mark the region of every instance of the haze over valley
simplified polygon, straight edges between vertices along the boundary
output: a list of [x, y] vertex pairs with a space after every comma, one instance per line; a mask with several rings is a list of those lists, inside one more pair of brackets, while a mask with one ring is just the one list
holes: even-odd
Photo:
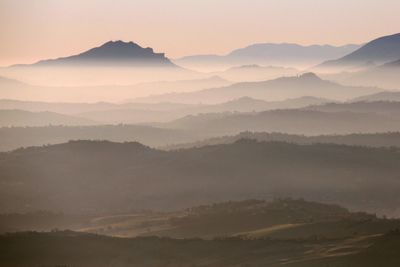
[[253, 267], [260, 266], [327, 267], [400, 266], [400, 78], [399, 2], [387, 0], [345, 1], [290, 0], [186, 1], [170, 0], [107, 1], [42, 1], [0, 0], [0, 149], [0, 267], [97, 267], [101, 266], [192, 267]]

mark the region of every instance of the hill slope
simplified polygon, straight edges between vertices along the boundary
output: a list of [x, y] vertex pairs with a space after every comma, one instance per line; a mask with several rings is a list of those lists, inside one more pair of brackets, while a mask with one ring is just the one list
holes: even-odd
[[299, 199], [286, 198], [269, 201], [252, 199], [248, 200], [224, 202], [198, 206], [172, 212], [136, 211], [121, 214], [113, 213], [76, 215], [45, 212], [39, 212], [24, 214], [0, 214], [0, 234], [9, 232], [24, 231], [50, 231], [54, 229], [71, 229], [76, 231], [93, 233], [121, 237], [153, 236], [175, 238], [196, 238], [211, 239], [221, 237], [263, 238], [288, 239], [300, 238], [307, 239], [317, 236], [321, 238], [350, 238], [356, 234], [360, 236], [382, 234], [400, 227], [400, 220], [394, 219], [380, 218], [375, 215], [359, 212], [351, 212], [337, 205], [312, 202]]
[[381, 64], [400, 59], [400, 33], [392, 35], [381, 37], [377, 39], [371, 41], [355, 51], [341, 58], [336, 60], [328, 61], [318, 66], [318, 67], [323, 68], [335, 68], [352, 67], [350, 68], [364, 67], [370, 64]]
[[317, 236], [321, 238], [344, 238], [351, 237], [355, 231], [359, 235], [383, 234], [400, 226], [400, 220], [380, 219], [373, 215], [357, 212], [351, 212], [339, 206], [291, 199], [276, 199], [269, 202], [261, 200], [255, 200], [233, 201], [193, 207], [182, 212], [151, 214], [146, 219], [146, 215], [134, 214], [130, 216], [106, 216], [93, 220], [93, 228], [85, 228], [86, 231], [103, 234], [129, 237], [138, 236], [154, 236], [178, 238], [199, 238], [210, 239], [223, 236], [233, 236], [247, 238], [277, 238], [281, 239], [310, 238]]
[[246, 198], [283, 196], [304, 197], [311, 200], [320, 200], [334, 202], [358, 209], [390, 214], [396, 214], [400, 201], [398, 194], [399, 186], [397, 177], [400, 170], [400, 153], [397, 149], [352, 147], [336, 145], [300, 145], [281, 143], [260, 143], [248, 140], [242, 140], [233, 144], [212, 146], [168, 152], [151, 149], [137, 143], [119, 143], [78, 141], [57, 145], [17, 150], [13, 152], [0, 154], [1, 192], [0, 211], [48, 210], [72, 212], [106, 211], [121, 212], [142, 208], [173, 209], [224, 200], [234, 200]]

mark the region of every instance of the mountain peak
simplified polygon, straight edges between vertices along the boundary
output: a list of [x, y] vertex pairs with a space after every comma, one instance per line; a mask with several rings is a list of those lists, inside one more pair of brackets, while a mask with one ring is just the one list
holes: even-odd
[[166, 57], [164, 53], [155, 53], [151, 47], [144, 48], [133, 42], [125, 42], [121, 40], [117, 40], [115, 41], [109, 41], [97, 47], [95, 47], [79, 54], [67, 57], [40, 61], [35, 64], [37, 66], [83, 66], [125, 66], [146, 67], [150, 66], [155, 67], [178, 67]]
[[135, 43], [131, 41], [127, 42], [120, 40], [112, 41], [112, 40], [105, 43], [98, 48], [118, 49], [120, 48], [139, 49], [148, 49], [152, 51], [154, 50], [151, 48], [143, 48], [136, 43]]
[[124, 57], [130, 57], [134, 56], [137, 57], [156, 56], [165, 57], [164, 53], [154, 53], [153, 49], [148, 47], [144, 48], [133, 42], [125, 42], [121, 40], [115, 41], [109, 41], [105, 43], [99, 47], [94, 48], [87, 51], [78, 55], [83, 56], [92, 56], [90, 55], [104, 57], [108, 56], [117, 58]]
[[315, 73], [311, 72], [306, 72], [308, 73], [304, 73], [299, 76], [299, 79], [306, 80], [321, 80]]

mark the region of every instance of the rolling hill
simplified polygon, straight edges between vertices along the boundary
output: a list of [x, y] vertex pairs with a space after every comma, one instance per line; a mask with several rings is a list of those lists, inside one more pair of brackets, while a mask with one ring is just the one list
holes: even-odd
[[316, 203], [302, 200], [284, 199], [276, 199], [272, 201], [254, 200], [232, 201], [192, 207], [186, 210], [169, 213], [157, 213], [105, 216], [93, 219], [89, 226], [81, 230], [102, 234], [125, 237], [146, 236], [154, 236], [174, 238], [196, 238], [211, 239], [221, 237], [263, 238], [286, 239], [292, 239], [296, 238], [307, 239], [317, 236], [321, 238], [347, 238], [353, 236], [355, 231], [359, 235], [366, 235], [383, 234], [400, 226], [400, 220], [392, 219], [382, 219], [370, 214], [358, 212], [351, 212], [337, 205]]
[[9, 127], [32, 126], [61, 125], [67, 126], [88, 125], [93, 125], [97, 123], [94, 121], [80, 117], [60, 114], [52, 112], [32, 112], [21, 110], [0, 110], [0, 127]]
[[190, 103], [203, 103], [214, 104], [240, 98], [245, 96], [268, 101], [280, 101], [289, 98], [296, 98], [306, 96], [311, 96], [336, 100], [345, 100], [356, 97], [381, 91], [380, 89], [371, 87], [359, 87], [345, 86], [329, 81], [321, 79], [313, 73], [306, 73], [299, 76], [289, 77], [283, 77], [273, 80], [258, 82], [251, 82], [237, 83], [229, 86], [209, 89], [188, 93], [172, 93], [138, 99], [138, 101], [145, 102], [167, 102]]
[[118, 125], [105, 125], [83, 126], [56, 126], [30, 127], [6, 127], [0, 128], [0, 151], [10, 151], [21, 147], [40, 146], [48, 144], [56, 144], [68, 142], [70, 140], [106, 140], [118, 142], [132, 142], [137, 141], [153, 147], [164, 146], [184, 142], [192, 142], [201, 138], [196, 133], [173, 129], [164, 129], [142, 125], [126, 125], [120, 124]]
[[383, 91], [385, 92], [381, 92], [374, 94], [358, 97], [352, 100], [352, 102], [359, 102], [363, 101], [365, 102], [384, 101], [393, 101], [400, 102], [400, 92], [392, 91]]
[[365, 133], [370, 133], [396, 131], [400, 131], [400, 121], [398, 116], [389, 116], [386, 114], [347, 111], [331, 112], [319, 111], [318, 106], [311, 110], [304, 109], [280, 110], [274, 110], [261, 112], [239, 113], [212, 113], [187, 116], [183, 118], [167, 123], [158, 125], [166, 128], [190, 130], [207, 136], [228, 135], [236, 134], [244, 131], [269, 132], [278, 132], [294, 134], [315, 135], [338, 134]]
[[28, 101], [15, 100], [11, 99], [0, 99], [0, 109], [16, 109], [34, 112], [41, 112], [46, 111], [71, 115], [75, 115], [81, 113], [101, 111], [109, 111], [125, 109], [126, 110], [135, 110], [158, 111], [162, 112], [171, 111], [184, 110], [192, 107], [192, 105], [173, 103], [142, 103], [130, 102], [122, 103], [100, 102], [91, 103], [59, 102]]
[[192, 114], [233, 111], [244, 112], [259, 111], [275, 109], [301, 108], [311, 105], [316, 105], [334, 101], [326, 99], [311, 97], [304, 97], [293, 99], [289, 99], [282, 101], [269, 102], [248, 97], [244, 97], [230, 101], [213, 105], [168, 103], [170, 102], [152, 103], [130, 102], [119, 104], [107, 102], [85, 103], [51, 102], [29, 101], [23, 101], [7, 99], [0, 99], [0, 109], [15, 109], [33, 112], [48, 112], [61, 113], [67, 115], [77, 116], [100, 123], [113, 124], [120, 124], [118, 123], [131, 124], [157, 122], [165, 122], [177, 119]]
[[397, 252], [400, 248], [400, 238], [399, 231], [391, 231], [387, 234], [371, 235], [355, 235], [349, 238], [325, 239], [316, 237], [308, 239], [259, 239], [221, 238], [212, 240], [192, 239], [176, 239], [152, 237], [120, 238], [67, 231], [55, 231], [51, 232], [28, 232], [0, 235], [0, 246], [3, 252], [0, 256], [0, 264], [11, 267], [24, 266], [92, 266], [105, 267], [111, 264], [122, 267], [133, 266], [151, 267], [156, 266], [202, 266], [206, 267], [229, 266], [267, 266], [276, 267], [284, 265], [294, 267], [346, 266], [359, 267], [374, 267], [384, 262], [386, 267], [397, 267], [400, 263], [400, 258]]
[[400, 102], [392, 101], [371, 101], [367, 102], [359, 101], [360, 102], [342, 103], [327, 103], [322, 105], [318, 105], [306, 107], [303, 109], [312, 110], [326, 112], [348, 112], [363, 113], [367, 113], [384, 114], [390, 117], [395, 118], [400, 115]]
[[1, 189], [0, 196], [0, 212], [21, 212], [41, 210], [80, 214], [97, 213], [124, 213], [140, 209], [171, 210], [191, 207], [199, 204], [252, 198], [295, 197], [305, 197], [311, 200], [337, 203], [352, 209], [375, 212], [393, 216], [397, 214], [400, 201], [398, 178], [400, 160], [398, 148], [372, 148], [325, 144], [302, 145], [274, 142], [266, 143], [249, 140], [240, 140], [232, 144], [211, 146], [168, 152], [149, 148], [138, 143], [123, 143], [76, 141], [63, 144], [22, 149], [0, 154]]
[[311, 105], [318, 105], [334, 101], [326, 99], [311, 97], [304, 97], [273, 102], [269, 102], [248, 97], [244, 97], [230, 101], [213, 105], [195, 104], [176, 104], [170, 103], [170, 109], [168, 110], [159, 108], [159, 106], [165, 106], [169, 103], [133, 103], [121, 105], [124, 109], [106, 109], [86, 112], [77, 114], [81, 117], [105, 123], [128, 123], [126, 124], [139, 123], [166, 122], [184, 117], [184, 116], [215, 112], [245, 112], [260, 111], [276, 109], [289, 109], [305, 107]]
[[195, 142], [170, 145], [161, 148], [168, 150], [173, 150], [207, 146], [211, 145], [230, 144], [242, 139], [250, 139], [262, 142], [285, 142], [299, 144], [322, 144], [322, 143], [354, 146], [375, 147], [400, 147], [400, 132], [380, 133], [362, 134], [358, 133], [343, 135], [326, 135], [312, 136], [298, 135], [279, 133], [257, 132], [242, 132], [236, 135], [231, 135], [211, 138]]
[[[142, 96], [148, 96], [157, 93], [157, 94], [169, 92], [188, 92], [217, 87], [228, 86], [231, 82], [215, 76], [197, 79], [181, 80], [149, 82], [143, 82], [136, 84], [129, 83], [120, 85], [78, 85], [64, 86], [53, 85], [49, 86], [31, 85], [9, 79], [0, 80], [1, 97], [0, 106], [8, 105], [4, 108], [11, 109], [19, 109], [36, 108], [28, 111], [52, 111], [59, 112], [58, 106], [62, 105], [66, 107], [70, 104], [78, 104], [84, 104], [91, 103], [94, 108], [98, 102], [132, 102], [131, 99]], [[94, 111], [93, 107], [82, 111], [83, 105], [71, 105], [71, 110], [77, 109], [75, 113], [89, 111]], [[56, 105], [36, 105], [37, 103], [28, 103], [30, 102], [57, 102]], [[103, 109], [100, 104], [97, 110]], [[134, 74], [133, 70], [130, 75]]]
[[210, 240], [223, 237], [239, 237], [245, 239], [263, 239], [267, 238], [280, 239], [309, 239], [318, 236], [319, 239], [340, 239], [354, 237], [355, 233], [359, 236], [383, 234], [400, 227], [400, 220], [394, 219], [380, 218], [375, 215], [362, 212], [352, 212], [338, 205], [313, 202], [297, 199], [284, 198], [268, 201], [256, 199], [215, 203], [208, 205], [195, 206], [187, 209], [170, 212], [160, 211], [134, 211], [130, 213], [117, 214], [113, 213], [105, 214], [92, 214], [82, 215], [45, 212], [39, 212], [23, 214], [0, 214], [0, 233], [28, 231], [50, 231], [54, 229], [71, 229], [75, 231], [121, 237], [153, 236], [184, 239], [199, 238]]

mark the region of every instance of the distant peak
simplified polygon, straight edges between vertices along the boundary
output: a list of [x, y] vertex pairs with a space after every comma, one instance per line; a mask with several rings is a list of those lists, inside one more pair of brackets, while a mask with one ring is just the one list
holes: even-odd
[[316, 74], [312, 72], [307, 72], [309, 73], [305, 73], [299, 76], [300, 79], [315, 80], [321, 80]]
[[33, 65], [62, 66], [80, 66], [130, 66], [145, 67], [152, 66], [161, 67], [177, 67], [166, 57], [164, 53], [155, 53], [153, 49], [149, 47], [144, 48], [137, 44], [131, 41], [127, 42], [120, 40], [111, 40], [97, 47], [92, 48], [79, 54], [61, 58], [39, 61]]
[[100, 46], [101, 47], [113, 47], [117, 48], [124, 47], [143, 48], [142, 47], [135, 43], [131, 41], [130, 42], [126, 42], [121, 40], [111, 41], [113, 40], [109, 41]]
[[134, 42], [130, 41], [131, 42], [126, 42], [121, 40], [117, 40], [115, 41], [111, 40], [107, 42], [103, 45], [110, 45], [114, 44], [116, 45], [120, 44], [118, 45], [124, 44], [128, 44], [126, 45], [131, 44], [135, 44]]

